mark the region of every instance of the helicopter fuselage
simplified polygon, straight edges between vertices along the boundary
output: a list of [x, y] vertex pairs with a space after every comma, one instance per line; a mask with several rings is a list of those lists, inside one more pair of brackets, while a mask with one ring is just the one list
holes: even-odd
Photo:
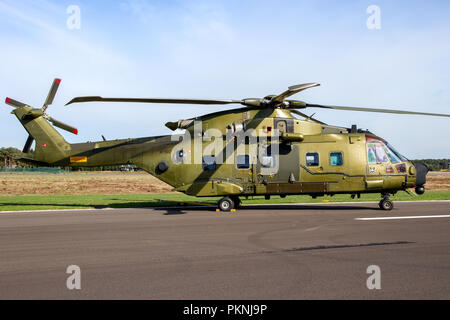
[[[416, 186], [416, 168], [412, 163], [397, 153], [382, 139], [368, 132], [301, 120], [292, 117], [288, 110], [277, 109], [269, 115], [260, 110], [242, 112], [238, 109], [205, 116], [194, 119], [184, 134], [156, 137], [97, 142], [71, 145], [71, 155], [57, 164], [77, 167], [124, 164], [134, 164], [174, 187], [174, 190], [191, 195], [203, 197], [212, 196], [235, 196], [308, 194], [312, 196], [345, 193], [357, 195], [364, 193], [392, 193]], [[227, 123], [230, 125], [219, 127], [219, 123]], [[274, 133], [278, 134], [278, 140], [273, 139]], [[248, 137], [251, 130], [254, 140]], [[258, 113], [264, 113], [259, 118]]]

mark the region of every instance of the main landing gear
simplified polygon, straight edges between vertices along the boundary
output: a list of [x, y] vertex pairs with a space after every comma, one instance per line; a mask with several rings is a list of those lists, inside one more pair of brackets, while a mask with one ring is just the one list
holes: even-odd
[[382, 199], [379, 203], [379, 205], [380, 209], [388, 211], [392, 210], [394, 206], [393, 202], [389, 199], [389, 194], [384, 194], [382, 195]]
[[218, 209], [221, 211], [225, 212], [229, 212], [233, 210], [233, 209], [237, 209], [239, 208], [241, 204], [241, 200], [236, 196], [229, 196], [222, 198], [218, 203]]

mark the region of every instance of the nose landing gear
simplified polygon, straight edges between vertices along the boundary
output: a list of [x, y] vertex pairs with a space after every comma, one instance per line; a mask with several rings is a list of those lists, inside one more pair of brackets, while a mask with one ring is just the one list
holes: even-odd
[[393, 202], [389, 199], [389, 194], [383, 194], [382, 197], [383, 197], [379, 204], [380, 209], [388, 211], [392, 210], [394, 206]]

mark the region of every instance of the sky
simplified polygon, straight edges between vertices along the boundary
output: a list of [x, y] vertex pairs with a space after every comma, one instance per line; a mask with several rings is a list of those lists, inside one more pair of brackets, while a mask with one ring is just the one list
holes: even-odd
[[[63, 106], [75, 96], [195, 98], [214, 99], [240, 99], [281, 93], [292, 85], [317, 81], [321, 86], [304, 91], [293, 97], [309, 103], [396, 109], [450, 114], [450, 1], [289, 1], [203, 0], [187, 1], [104, 0], [88, 1], [0, 0], [0, 98], [10, 97], [38, 108], [42, 106], [54, 78], [61, 78], [62, 82], [54, 102], [47, 111], [52, 117], [77, 127], [80, 132], [77, 136], [61, 132], [70, 143], [101, 140], [101, 134], [110, 139], [172, 134], [163, 123], [223, 110], [224, 106], [90, 103]], [[305, 112], [329, 124], [350, 127], [353, 123], [386, 139], [408, 158], [450, 158], [450, 118], [442, 118], [312, 109]], [[0, 108], [0, 147], [23, 147], [28, 134], [11, 113], [11, 107], [4, 104]], [[373, 11], [366, 12], [371, 5], [379, 7], [379, 29], [368, 28], [367, 21], [373, 22]], [[73, 20], [73, 5], [80, 9], [80, 20]], [[73, 21], [79, 21], [79, 28], [73, 28]], [[226, 109], [237, 107], [229, 104]]]

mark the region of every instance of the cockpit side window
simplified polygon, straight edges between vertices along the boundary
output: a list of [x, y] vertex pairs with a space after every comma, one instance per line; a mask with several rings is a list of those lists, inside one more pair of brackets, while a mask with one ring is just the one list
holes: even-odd
[[371, 163], [386, 163], [389, 161], [387, 156], [383, 149], [383, 146], [379, 143], [369, 143], [367, 144], [368, 156], [368, 162]]
[[381, 144], [377, 143], [376, 145], [376, 149], [377, 163], [384, 163], [388, 162], [388, 159], [385, 153]]
[[375, 144], [371, 143], [369, 144], [367, 144], [368, 158], [368, 162], [371, 163], [376, 163], [376, 151]]
[[214, 155], [205, 155], [207, 156], [203, 156], [203, 159], [202, 164], [203, 170], [216, 170], [216, 159]]

